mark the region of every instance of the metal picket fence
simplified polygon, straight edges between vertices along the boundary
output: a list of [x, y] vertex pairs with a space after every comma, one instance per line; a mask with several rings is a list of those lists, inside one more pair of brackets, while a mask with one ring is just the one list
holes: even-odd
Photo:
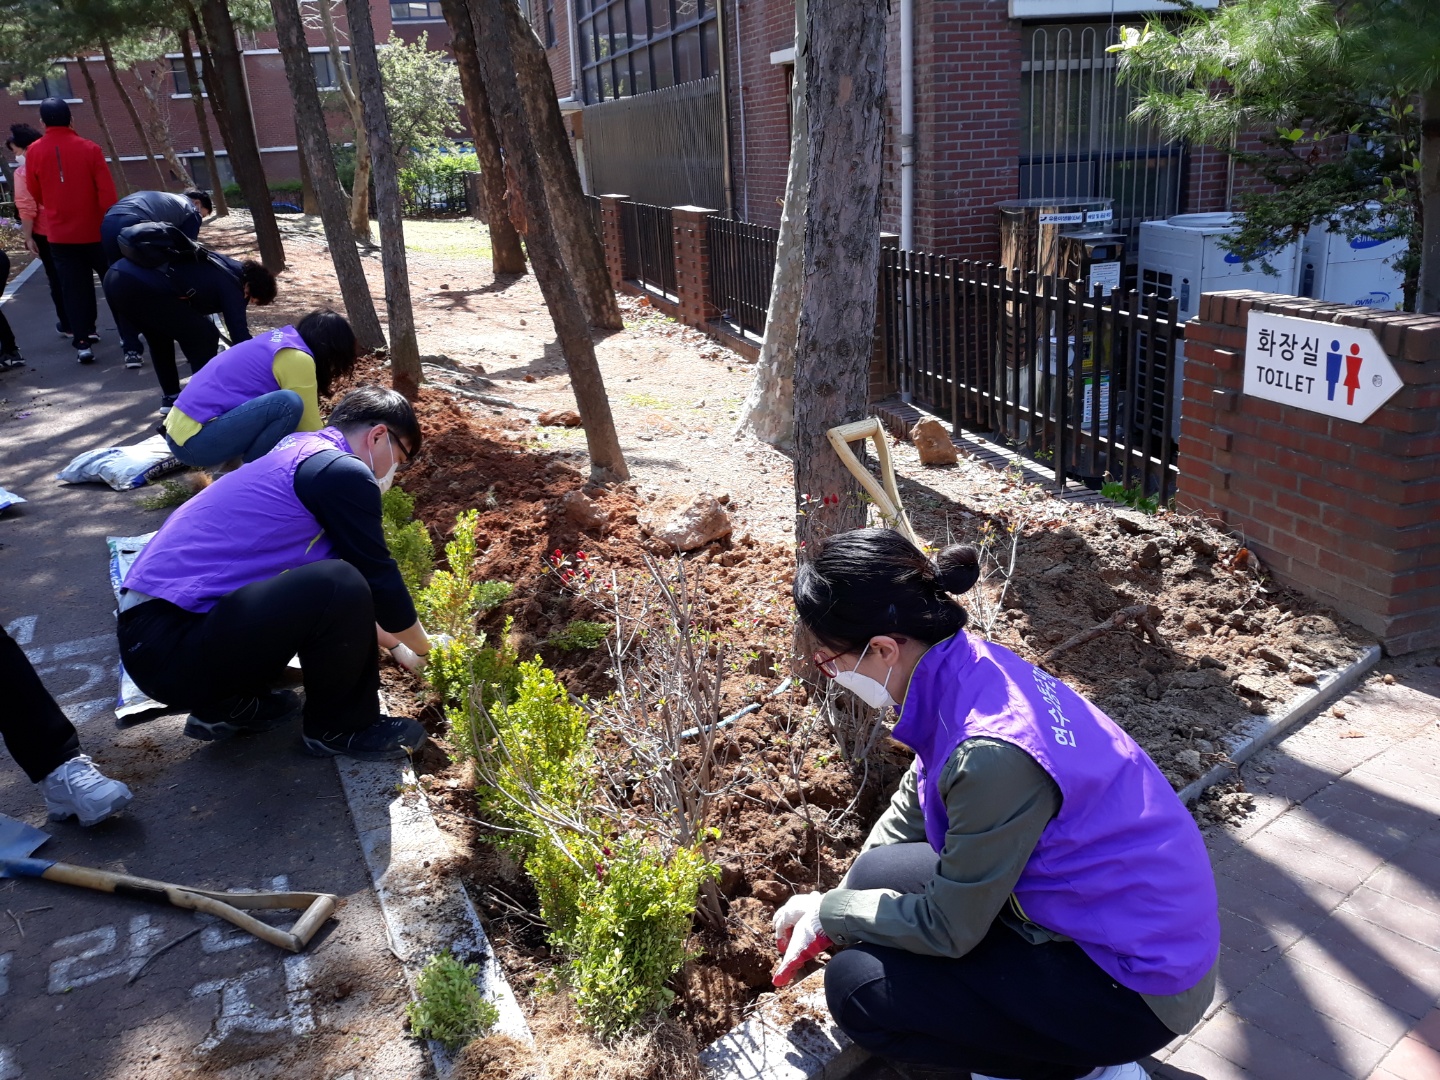
[[711, 301], [721, 312], [721, 318], [743, 334], [763, 339], [771, 291], [779, 233], [776, 229], [712, 215], [708, 220], [709, 266]]
[[1056, 479], [1107, 477], [1167, 500], [1175, 491], [1178, 426], [1176, 347], [1179, 337], [1176, 301], [1130, 291], [1085, 295], [1079, 283], [934, 255], [882, 248], [880, 294], [883, 349], [889, 378], [923, 407], [950, 418], [957, 427], [996, 434], [1038, 460], [1052, 460]]
[[624, 277], [670, 298], [676, 297], [676, 272], [675, 267], [672, 210], [668, 207], [626, 201], [619, 204], [622, 236], [622, 270]]

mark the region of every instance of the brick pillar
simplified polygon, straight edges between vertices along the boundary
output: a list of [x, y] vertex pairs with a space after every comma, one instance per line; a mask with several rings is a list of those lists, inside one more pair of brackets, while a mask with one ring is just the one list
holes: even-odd
[[629, 200], [629, 196], [621, 194], [609, 194], [599, 196], [602, 208], [602, 238], [607, 268], [614, 288], [619, 291], [624, 280], [623, 267], [623, 234], [620, 218], [620, 204]]
[[[1440, 317], [1388, 313], [1264, 293], [1230, 292], [1204, 295], [1197, 317], [1186, 326], [1183, 408], [1179, 457], [1178, 505], [1219, 519], [1255, 550], [1276, 577], [1331, 606], [1381, 639], [1388, 653], [1398, 654], [1440, 645]], [[1402, 388], [1362, 424], [1243, 394], [1247, 319], [1252, 310], [1371, 330], [1401, 377]]]
[[672, 207], [672, 222], [677, 296], [680, 321], [697, 328], [704, 328], [709, 321], [719, 316], [719, 311], [711, 301], [710, 292], [708, 238], [708, 218], [717, 211], [689, 205]]

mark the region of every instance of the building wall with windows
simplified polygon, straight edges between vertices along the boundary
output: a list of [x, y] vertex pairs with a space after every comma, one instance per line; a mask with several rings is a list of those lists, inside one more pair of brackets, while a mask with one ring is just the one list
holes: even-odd
[[[243, 53], [247, 85], [267, 178], [273, 183], [299, 178], [299, 164], [294, 123], [295, 111], [275, 33], [241, 33], [239, 43]], [[200, 186], [213, 189], [216, 180], [207, 175], [182, 55], [174, 50], [154, 64], [142, 64], [120, 76], [144, 116], [144, 84], [154, 90], [168, 114], [173, 143]], [[58, 62], [49, 86], [36, 86], [37, 96], [14, 97], [0, 93], [0, 130], [7, 138], [10, 124], [23, 121], [43, 130], [38, 117], [39, 100], [52, 91], [69, 99], [75, 131], [104, 146], [94, 107], [77, 58]], [[100, 56], [94, 54], [85, 60], [129, 184], [135, 189], [154, 188], [157, 183], [154, 168], [145, 161], [142, 145]], [[376, 41], [385, 42], [392, 32], [409, 43], [425, 34], [430, 48], [448, 51], [450, 36], [437, 2], [404, 3], [370, 0]], [[324, 89], [335, 85], [333, 68], [322, 30], [311, 27], [306, 33], [318, 86]], [[207, 121], [219, 160], [221, 184], [234, 181], [214, 114], [207, 110]], [[337, 140], [348, 134], [348, 122], [338, 112], [330, 114], [331, 127]], [[347, 41], [343, 6], [336, 11], [337, 27]], [[178, 191], [180, 183], [162, 162], [170, 188]]]

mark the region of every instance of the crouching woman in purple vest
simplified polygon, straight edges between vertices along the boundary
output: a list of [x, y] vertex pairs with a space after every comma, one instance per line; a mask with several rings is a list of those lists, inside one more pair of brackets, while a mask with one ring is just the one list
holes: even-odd
[[896, 531], [867, 529], [831, 536], [798, 571], [792, 591], [800, 619], [822, 648], [815, 660], [821, 672], [872, 706], [898, 709], [894, 738], [914, 750], [916, 759], [838, 889], [793, 897], [775, 915], [776, 942], [786, 953], [774, 981], [787, 983], [804, 962], [826, 948], [836, 953], [825, 972], [826, 997], [834, 1020], [861, 1046], [895, 1062], [902, 1075], [919, 1077], [1143, 1080], [1139, 1060], [1197, 1025], [1213, 996], [1219, 941], [1217, 898], [1209, 859], [1197, 827], [1155, 764], [1115, 722], [1062, 683], [1003, 648], [963, 632], [968, 615], [951, 597], [974, 586], [979, 574], [973, 550], [950, 546], [932, 562]]
[[329, 390], [332, 380], [351, 372], [357, 360], [356, 339], [346, 318], [330, 310], [317, 310], [303, 317], [297, 325], [281, 327], [235, 345], [195, 372], [164, 418], [163, 431], [172, 453], [184, 464], [204, 469], [237, 458], [249, 463], [270, 451], [281, 439], [297, 431], [314, 432], [323, 427], [318, 402]]
[[[345, 395], [321, 431], [287, 436], [267, 455], [220, 478], [174, 512], [144, 549], [123, 580], [117, 634], [124, 668], [145, 693], [173, 708], [190, 711], [184, 733], [204, 741], [263, 731], [292, 720], [301, 710], [295, 693], [270, 689], [298, 654], [304, 679], [303, 744], [309, 753], [375, 760], [402, 757], [425, 741], [425, 731], [414, 721], [380, 714], [378, 646], [384, 643], [399, 658], [423, 658], [431, 647], [395, 561], [390, 557], [382, 531], [381, 494], [421, 447], [421, 432], [409, 401], [394, 391], [366, 386]], [[412, 670], [424, 660], [407, 659]]]

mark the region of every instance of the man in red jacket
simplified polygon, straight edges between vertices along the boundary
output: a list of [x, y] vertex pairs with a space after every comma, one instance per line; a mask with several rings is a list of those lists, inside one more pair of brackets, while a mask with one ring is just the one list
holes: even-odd
[[92, 363], [97, 311], [93, 274], [103, 278], [108, 268], [101, 245], [101, 223], [105, 213], [116, 200], [116, 190], [101, 147], [72, 131], [70, 108], [63, 99], [51, 97], [42, 102], [39, 112], [47, 131], [26, 150], [26, 180], [28, 188], [46, 218], [51, 249], [61, 283], [68, 322], [80, 364]]

